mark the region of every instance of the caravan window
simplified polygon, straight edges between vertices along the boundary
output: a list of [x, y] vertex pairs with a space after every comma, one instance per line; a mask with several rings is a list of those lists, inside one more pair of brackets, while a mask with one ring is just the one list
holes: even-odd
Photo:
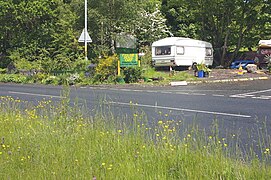
[[212, 48], [206, 48], [206, 56], [212, 56]]
[[182, 46], [177, 46], [176, 49], [177, 55], [183, 55], [184, 53], [184, 47]]
[[156, 47], [155, 50], [155, 55], [170, 55], [171, 53], [171, 46], [162, 46], [160, 47]]

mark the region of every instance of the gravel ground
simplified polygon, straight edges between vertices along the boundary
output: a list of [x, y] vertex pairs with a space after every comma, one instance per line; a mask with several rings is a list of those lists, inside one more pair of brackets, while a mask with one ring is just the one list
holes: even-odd
[[[259, 70], [254, 73], [249, 73], [245, 70], [243, 70], [243, 75], [239, 75], [237, 69], [212, 69], [210, 73], [209, 77], [205, 77], [201, 79], [206, 80], [217, 80], [234, 79], [252, 78], [256, 78], [264, 77], [271, 78], [271, 74], [265, 71], [263, 71]], [[191, 73], [194, 73], [190, 71], [189, 73], [193, 74]]]

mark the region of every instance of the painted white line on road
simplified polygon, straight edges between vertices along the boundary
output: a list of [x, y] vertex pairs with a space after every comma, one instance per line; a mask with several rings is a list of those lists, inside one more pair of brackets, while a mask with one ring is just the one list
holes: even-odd
[[246, 96], [238, 95], [232, 95], [228, 97], [235, 98], [246, 98]]
[[247, 115], [235, 114], [229, 113], [217, 112], [207, 111], [197, 110], [189, 109], [179, 108], [169, 107], [152, 105], [138, 104], [129, 103], [119, 102], [115, 102], [111, 101], [113, 102], [108, 102], [109, 104], [113, 104], [129, 106], [134, 106], [141, 107], [154, 108], [170, 110], [178, 111], [182, 111], [198, 113], [209, 114], [217, 115], [228, 116], [236, 117], [247, 118], [251, 118], [251, 116]]
[[167, 91], [162, 91], [159, 93], [166, 94], [173, 94], [173, 92]]
[[217, 94], [212, 94], [212, 96], [219, 97], [225, 97], [225, 95]]
[[257, 94], [271, 91], [271, 89], [266, 89], [268, 90], [255, 91], [246, 93], [233, 95], [234, 96], [245, 96]]
[[158, 91], [147, 90], [146, 92], [151, 93], [158, 93]]
[[133, 90], [131, 89], [118, 89], [118, 91], [127, 91], [128, 92]]
[[176, 92], [176, 94], [185, 95], [189, 95], [189, 93], [181, 92]]
[[200, 96], [205, 96], [207, 94], [199, 93], [191, 93], [191, 95]]
[[139, 90], [134, 89], [134, 90], [131, 91], [136, 92], [143, 92], [145, 91]]
[[8, 93], [15, 94], [25, 95], [34, 96], [48, 97], [53, 98], [63, 98], [65, 97], [51, 95], [43, 94], [38, 94], [30, 93], [22, 92], [8, 91]]
[[270, 100], [269, 99], [271, 98], [267, 97], [261, 96], [259, 97], [251, 97], [255, 99]]
[[260, 97], [264, 98], [268, 98], [271, 99], [271, 96], [267, 96], [263, 95]]
[[243, 94], [240, 96], [250, 97], [254, 97], [256, 95], [248, 94]]

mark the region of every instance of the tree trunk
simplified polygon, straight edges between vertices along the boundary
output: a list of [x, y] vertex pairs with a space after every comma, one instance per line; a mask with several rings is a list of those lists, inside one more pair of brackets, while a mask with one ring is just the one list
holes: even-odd
[[221, 65], [225, 67], [225, 56], [227, 51], [227, 47], [228, 37], [230, 33], [229, 29], [227, 29], [226, 35], [224, 41], [223, 49], [222, 50], [221, 61]]

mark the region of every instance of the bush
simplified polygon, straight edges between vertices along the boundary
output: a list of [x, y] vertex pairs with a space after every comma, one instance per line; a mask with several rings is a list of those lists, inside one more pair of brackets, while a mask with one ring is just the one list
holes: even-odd
[[77, 83], [80, 83], [82, 80], [79, 74], [77, 73], [73, 73], [75, 74], [70, 74], [67, 80], [69, 84], [69, 85], [73, 85]]
[[28, 81], [28, 80], [27, 76], [22, 75], [18, 74], [0, 74], [0, 82], [4, 82], [8, 83], [6, 82], [21, 83], [27, 83]]
[[33, 78], [34, 82], [41, 83], [42, 83], [42, 81], [48, 77], [48, 74], [42, 73], [38, 73], [34, 75], [33, 74]]
[[42, 84], [51, 84], [58, 85], [59, 83], [59, 78], [56, 76], [48, 76], [48, 77], [44, 79], [42, 81], [41, 80]]
[[[114, 56], [105, 56], [104, 58], [100, 59], [95, 69], [95, 73], [94, 80], [100, 82], [102, 82], [114, 79], [112, 76], [115, 77], [117, 73], [117, 63], [118, 59], [117, 55], [112, 55]], [[110, 77], [111, 75], [111, 79]]]
[[6, 68], [0, 68], [0, 74], [5, 74], [6, 72]]
[[149, 46], [145, 46], [141, 48], [140, 51], [140, 52], [144, 52], [146, 54], [140, 58], [142, 68], [143, 67], [151, 67], [152, 63], [151, 65], [152, 57], [151, 47]]
[[124, 79], [126, 83], [133, 83], [138, 82], [138, 80], [142, 78], [142, 73], [143, 73], [141, 68], [139, 67], [127, 67], [129, 68], [125, 68], [123, 74], [124, 72]]

